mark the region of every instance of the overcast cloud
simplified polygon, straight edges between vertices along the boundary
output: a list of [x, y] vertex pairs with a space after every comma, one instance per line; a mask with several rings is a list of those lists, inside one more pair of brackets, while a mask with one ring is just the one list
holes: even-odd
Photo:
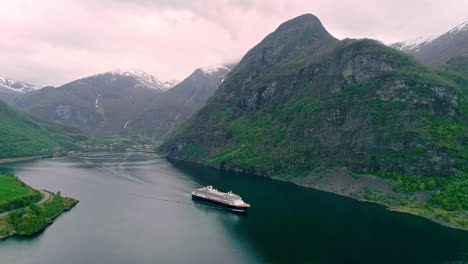
[[369, 37], [386, 42], [393, 42], [419, 36], [444, 32], [468, 19], [468, 0], [356, 0], [352, 1], [332, 0], [102, 0], [0, 0], [0, 75], [39, 85], [58, 85], [85, 76], [117, 68], [139, 68], [155, 75], [162, 79], [183, 79], [197, 67], [235, 61], [281, 23], [304, 13], [311, 13], [319, 17], [329, 32], [337, 38]]

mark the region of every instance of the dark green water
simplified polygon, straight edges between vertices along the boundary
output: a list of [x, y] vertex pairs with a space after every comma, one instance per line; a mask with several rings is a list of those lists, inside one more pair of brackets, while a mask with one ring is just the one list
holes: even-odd
[[[0, 263], [18, 264], [93, 263], [107, 264], [132, 263], [450, 263], [456, 260], [467, 260], [468, 244], [468, 232], [450, 229], [411, 215], [391, 212], [378, 205], [358, 202], [353, 200], [265, 178], [217, 171], [185, 163], [171, 163], [152, 154], [136, 153], [90, 153], [77, 156], [18, 163], [6, 165], [1, 169], [12, 169], [20, 178], [33, 187], [61, 191], [63, 195], [77, 198], [81, 201], [74, 209], [56, 219], [55, 223], [40, 234], [29, 238], [10, 238], [0, 242]], [[189, 194], [194, 187], [209, 184], [225, 192], [232, 189], [253, 206], [246, 216], [192, 202]]]

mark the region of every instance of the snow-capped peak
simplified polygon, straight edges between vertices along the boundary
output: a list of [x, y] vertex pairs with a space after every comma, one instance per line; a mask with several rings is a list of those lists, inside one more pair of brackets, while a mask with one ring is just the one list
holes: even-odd
[[408, 51], [413, 50], [417, 51], [421, 45], [427, 44], [438, 38], [441, 35], [431, 35], [429, 36], [424, 36], [409, 40], [396, 43], [391, 46], [393, 46], [398, 49], [404, 51]]
[[156, 76], [149, 74], [142, 70], [134, 68], [128, 69], [115, 69], [110, 71], [97, 74], [92, 76], [97, 76], [107, 74], [111, 74], [123, 76], [127, 76], [134, 77], [138, 81], [140, 85], [145, 87], [160, 90], [167, 90], [171, 88], [179, 82], [175, 80], [165, 81], [159, 80]]
[[4, 88], [5, 89], [10, 90], [13, 92], [22, 93], [26, 93], [34, 91], [38, 89], [40, 89], [34, 85], [28, 83], [17, 81], [12, 80], [7, 78], [3, 76], [0, 76], [0, 88]]
[[468, 31], [468, 21], [465, 22], [457, 26], [448, 32], [449, 33], [454, 33], [460, 31], [466, 31], [464, 30]]
[[208, 66], [202, 67], [199, 69], [203, 71], [205, 75], [209, 75], [217, 72], [222, 69], [230, 71], [229, 70], [229, 68], [227, 66], [223, 65], [211, 65], [213, 66]]
[[429, 44], [435, 40], [439, 38], [444, 38], [447, 36], [449, 37], [462, 31], [468, 31], [468, 21], [465, 22], [455, 27], [449, 31], [445, 33], [434, 35], [420, 37], [413, 39], [396, 43], [390, 45], [393, 47], [403, 51], [410, 51], [418, 52], [421, 47], [426, 45]]

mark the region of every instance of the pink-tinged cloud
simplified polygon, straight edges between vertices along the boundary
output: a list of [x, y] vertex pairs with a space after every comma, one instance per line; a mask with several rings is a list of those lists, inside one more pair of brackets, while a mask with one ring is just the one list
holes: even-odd
[[327, 29], [337, 38], [354, 37], [371, 37], [388, 43], [424, 35], [443, 32], [467, 20], [468, 0], [447, 0], [442, 2], [435, 0], [362, 0], [358, 1], [334, 0], [101, 0], [1, 0], [0, 5], [0, 75], [41, 85], [58, 85], [84, 76], [117, 68], [139, 68], [154, 74], [162, 79], [182, 79], [198, 67], [235, 61], [284, 21], [304, 13], [312, 13], [319, 17]]

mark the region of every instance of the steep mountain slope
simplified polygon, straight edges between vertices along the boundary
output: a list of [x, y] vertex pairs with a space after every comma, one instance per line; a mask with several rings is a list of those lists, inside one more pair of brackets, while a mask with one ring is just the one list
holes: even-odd
[[203, 106], [212, 95], [225, 78], [230, 70], [230, 66], [218, 66], [214, 67], [208, 67], [197, 69], [188, 77], [180, 83], [171, 89], [156, 97], [149, 107], [132, 120], [128, 120], [124, 126], [122, 134], [126, 135], [150, 138], [156, 141], [162, 140], [164, 136], [171, 132], [183, 122], [187, 121], [189, 117]]
[[400, 50], [416, 58], [421, 63], [431, 66], [436, 66], [441, 64], [453, 57], [468, 53], [468, 20], [458, 26], [443, 34], [439, 35], [422, 37], [412, 40], [395, 43], [390, 45], [390, 46]]
[[64, 150], [75, 149], [74, 139], [68, 135], [78, 132], [77, 131], [39, 120], [24, 113], [17, 112], [7, 105], [0, 101], [0, 158], [43, 155], [50, 155], [57, 151], [57, 146]]
[[467, 87], [415, 62], [412, 58], [372, 40], [337, 40], [330, 35], [315, 16], [307, 14], [286, 22], [247, 53], [238, 65], [232, 71], [207, 104], [185, 124], [180, 127], [161, 147], [161, 151], [167, 154], [169, 158], [193, 161], [220, 168], [286, 178], [308, 175], [317, 168], [344, 167], [357, 171], [395, 172], [426, 176], [449, 176], [466, 169], [468, 124], [466, 98]]
[[119, 133], [126, 121], [131, 119], [152, 101], [154, 97], [168, 89], [168, 84], [160, 81], [154, 77], [141, 71], [125, 71], [118, 70], [110, 72], [102, 73], [74, 81], [57, 88], [47, 87], [36, 92], [23, 96], [14, 102], [16, 106], [40, 118], [78, 127], [90, 135], [105, 136], [111, 136]]
[[464, 77], [468, 79], [468, 53], [463, 55], [454, 57], [450, 59], [444, 64], [441, 67], [441, 69], [457, 73]]
[[34, 85], [23, 82], [17, 81], [12, 80], [2, 76], [0, 76], [0, 100], [3, 100], [9, 103], [13, 102], [16, 97], [35, 91], [39, 88], [35, 86]]

